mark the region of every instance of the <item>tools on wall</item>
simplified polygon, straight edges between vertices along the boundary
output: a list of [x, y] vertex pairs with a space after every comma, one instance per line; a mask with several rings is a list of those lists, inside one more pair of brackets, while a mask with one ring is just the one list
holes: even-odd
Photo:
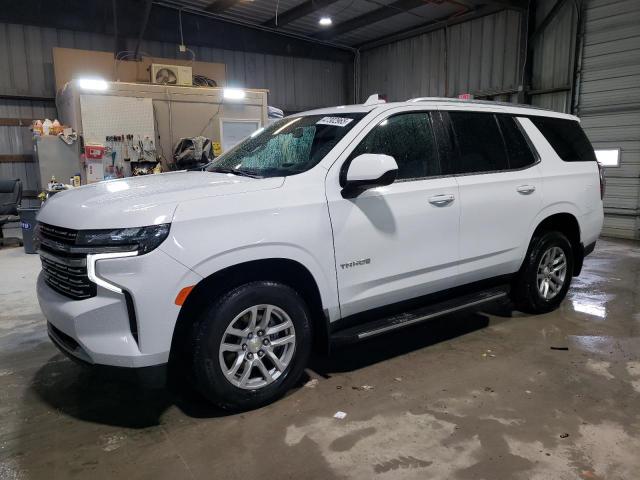
[[[161, 172], [161, 166], [154, 140], [148, 136], [144, 136], [127, 133], [128, 134], [106, 135], [104, 145], [90, 144], [85, 147], [85, 157], [87, 161], [102, 160], [103, 180]], [[96, 172], [98, 177], [100, 172]]]

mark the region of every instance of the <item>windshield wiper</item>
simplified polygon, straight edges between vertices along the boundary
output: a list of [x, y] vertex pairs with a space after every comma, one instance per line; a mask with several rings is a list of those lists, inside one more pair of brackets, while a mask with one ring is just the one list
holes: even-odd
[[254, 172], [247, 171], [221, 167], [215, 167], [206, 171], [212, 172], [221, 173], [226, 173], [253, 178], [262, 178], [261, 176]]

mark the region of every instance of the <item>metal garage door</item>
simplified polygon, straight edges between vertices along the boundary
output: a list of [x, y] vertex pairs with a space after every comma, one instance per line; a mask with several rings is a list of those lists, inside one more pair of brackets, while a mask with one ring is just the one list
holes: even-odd
[[640, 239], [640, 26], [640, 0], [589, 0], [586, 5], [584, 46], [578, 108], [584, 127], [596, 150], [601, 149], [620, 149], [620, 167], [608, 167], [606, 171], [607, 185], [605, 200], [605, 220], [604, 235]]

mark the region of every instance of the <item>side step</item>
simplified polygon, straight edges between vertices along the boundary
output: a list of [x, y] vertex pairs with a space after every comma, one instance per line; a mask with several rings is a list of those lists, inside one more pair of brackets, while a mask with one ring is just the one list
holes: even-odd
[[331, 343], [336, 344], [349, 343], [374, 337], [385, 333], [429, 320], [438, 317], [468, 309], [503, 298], [508, 295], [509, 287], [505, 285], [460, 296], [428, 305], [409, 311], [385, 317], [334, 332], [331, 336]]

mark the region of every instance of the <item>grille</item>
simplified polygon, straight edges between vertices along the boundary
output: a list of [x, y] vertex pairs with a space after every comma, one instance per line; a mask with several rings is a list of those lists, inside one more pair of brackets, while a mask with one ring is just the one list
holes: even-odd
[[96, 295], [96, 285], [90, 281], [87, 275], [86, 257], [80, 258], [67, 258], [59, 257], [41, 249], [40, 254], [45, 281], [49, 287], [61, 294], [73, 299], [78, 300], [89, 298]]
[[42, 240], [48, 240], [66, 245], [74, 245], [78, 234], [78, 231], [60, 227], [53, 226], [43, 223], [39, 223], [40, 236]]

